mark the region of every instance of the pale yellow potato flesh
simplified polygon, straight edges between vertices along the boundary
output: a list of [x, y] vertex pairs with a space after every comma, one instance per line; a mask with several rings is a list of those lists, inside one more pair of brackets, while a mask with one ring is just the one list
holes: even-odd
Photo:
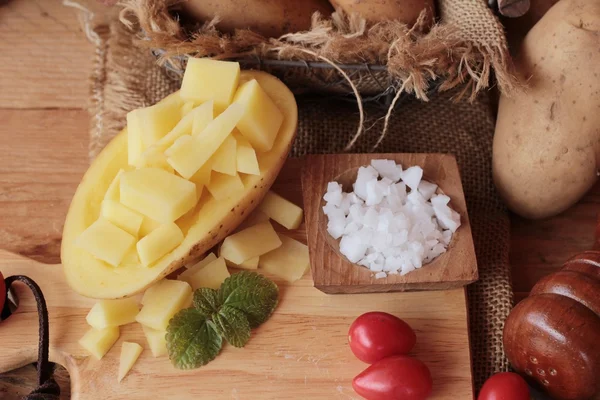
[[202, 197], [194, 212], [179, 219], [177, 223], [185, 234], [185, 239], [180, 245], [150, 268], [139, 265], [113, 267], [101, 261], [75, 245], [75, 239], [98, 218], [104, 194], [120, 169], [127, 167], [127, 133], [126, 129], [116, 136], [98, 156], [84, 176], [74, 196], [65, 222], [61, 252], [63, 268], [68, 283], [77, 292], [86, 297], [99, 298], [120, 298], [138, 293], [208, 250], [231, 233], [260, 202], [276, 178], [288, 155], [297, 127], [297, 106], [293, 95], [281, 81], [266, 73], [255, 71], [244, 71], [240, 77], [240, 83], [255, 78], [277, 105], [284, 115], [284, 120], [271, 151], [259, 154], [261, 175], [243, 175], [244, 190], [233, 197], [218, 201], [207, 195]]

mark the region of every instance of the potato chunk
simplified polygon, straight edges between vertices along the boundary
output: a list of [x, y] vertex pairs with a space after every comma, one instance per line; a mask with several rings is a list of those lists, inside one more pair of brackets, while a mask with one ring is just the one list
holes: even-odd
[[239, 82], [240, 70], [239, 63], [213, 60], [206, 58], [190, 58], [188, 60], [181, 87], [181, 97], [186, 101], [193, 101], [198, 104], [213, 99], [217, 108], [222, 110], [229, 106]]
[[99, 330], [92, 328], [78, 341], [79, 345], [93, 355], [96, 359], [100, 360], [110, 349], [118, 339], [120, 334], [119, 326], [114, 326]]
[[297, 229], [301, 224], [303, 220], [303, 210], [298, 206], [288, 200], [269, 190], [258, 208], [272, 219], [280, 224], [289, 230]]
[[162, 225], [161, 223], [152, 219], [148, 217], [144, 217], [141, 225], [139, 231], [138, 238], [142, 238], [146, 236], [151, 232], [158, 228]]
[[237, 127], [241, 133], [251, 144], [253, 148], [260, 152], [264, 152], [269, 151], [272, 147], [279, 130], [283, 122], [283, 115], [277, 106], [259, 84], [256, 80], [251, 80], [241, 85], [235, 95], [234, 104], [240, 104], [244, 106], [244, 114], [240, 121], [237, 123]]
[[212, 159], [212, 170], [232, 176], [237, 175], [237, 142], [230, 134], [227, 138], [215, 153]]
[[178, 276], [178, 280], [182, 280], [189, 283], [188, 278], [195, 274], [195, 273], [217, 259], [216, 255], [213, 253], [209, 253], [208, 255], [198, 262], [188, 268]]
[[141, 135], [142, 143], [144, 149], [148, 148], [170, 132], [177, 124], [180, 120], [181, 110], [183, 103], [180, 97], [175, 94], [154, 105], [137, 110], [141, 121], [142, 131]]
[[269, 221], [271, 219], [266, 214], [257, 208], [238, 226], [237, 231], [240, 231], [247, 228], [260, 223]]
[[179, 147], [170, 153], [167, 159], [170, 165], [183, 177], [187, 179], [191, 177], [210, 159], [231, 133], [242, 116], [244, 110], [243, 106], [237, 104], [233, 104], [222, 113], [208, 124], [204, 130], [195, 136], [184, 146]]
[[210, 183], [208, 184], [207, 188], [211, 195], [217, 200], [223, 200], [235, 195], [244, 189], [244, 185], [240, 177], [237, 173], [233, 176], [222, 174], [217, 172], [213, 172]]
[[237, 171], [242, 173], [256, 175], [260, 175], [260, 170], [257, 157], [255, 151], [250, 144], [247, 139], [240, 135], [235, 136], [237, 142], [236, 161]]
[[87, 251], [97, 258], [115, 267], [119, 265], [126, 254], [136, 241], [135, 237], [103, 218], [100, 218], [91, 225], [77, 237], [76, 242], [77, 246]]
[[138, 255], [142, 264], [147, 267], [167, 254], [177, 247], [184, 240], [184, 236], [180, 228], [175, 223], [171, 222], [171, 223], [164, 224], [151, 232], [136, 244]]
[[120, 192], [119, 188], [120, 184], [120, 179], [121, 175], [124, 171], [124, 169], [120, 169], [119, 171], [113, 179], [110, 184], [105, 194], [104, 199], [105, 200], [121, 201], [120, 200]]
[[[169, 133], [160, 139], [141, 154], [141, 159], [154, 157], [158, 154], [162, 154], [180, 138], [183, 136], [191, 136], [193, 129], [197, 124], [198, 120], [205, 122], [205, 125], [213, 119], [213, 102], [209, 101], [195, 108], [185, 115]], [[144, 167], [144, 161], [141, 161], [136, 164], [137, 167]], [[189, 105], [193, 103], [185, 103]]]
[[162, 331], [166, 330], [170, 319], [181, 309], [187, 307], [191, 304], [192, 292], [190, 285], [188, 283], [176, 280], [169, 280], [165, 279], [155, 284], [156, 287], [149, 298], [145, 299], [142, 309], [136, 317], [136, 321], [141, 324], [156, 330]]
[[142, 328], [152, 354], [154, 358], [167, 355], [166, 338], [166, 331], [162, 330], [155, 330], [144, 325], [142, 325]]
[[309, 254], [308, 247], [304, 244], [289, 237], [280, 234], [279, 237], [282, 243], [280, 247], [270, 252], [260, 256], [259, 267], [263, 270], [281, 278], [288, 282], [292, 283], [300, 279], [310, 267]]
[[142, 215], [130, 209], [117, 201], [111, 200], [103, 200], [101, 207], [101, 216], [112, 223], [116, 226], [124, 230], [133, 236], [137, 237], [144, 218]]
[[156, 221], [164, 223], [173, 222], [191, 209], [196, 205], [196, 185], [184, 179], [157, 168], [144, 168], [136, 170], [127, 171], [122, 174], [120, 185], [120, 191], [121, 203], [134, 210]]
[[279, 247], [282, 243], [277, 234], [269, 222], [263, 222], [236, 233], [226, 238], [221, 247], [221, 255], [227, 260], [239, 265], [248, 260], [257, 256], [260, 256], [273, 250]]
[[139, 357], [143, 350], [142, 346], [136, 343], [130, 342], [123, 342], [121, 350], [119, 367], [118, 374], [118, 382], [121, 382], [123, 379], [131, 369]]
[[135, 322], [135, 318], [139, 311], [138, 305], [135, 299], [131, 298], [124, 298], [126, 299], [108, 300], [99, 300], [92, 308], [87, 315], [86, 318], [87, 323], [92, 327], [99, 330], [113, 326], [120, 326]]
[[226, 278], [230, 276], [225, 261], [222, 257], [219, 257], [190, 276], [186, 277], [187, 281], [191, 285], [193, 290], [204, 287], [207, 288], [218, 289]]
[[141, 136], [143, 128], [139, 110], [132, 110], [127, 115], [127, 139], [128, 161], [128, 165], [134, 166], [138, 161], [144, 149]]

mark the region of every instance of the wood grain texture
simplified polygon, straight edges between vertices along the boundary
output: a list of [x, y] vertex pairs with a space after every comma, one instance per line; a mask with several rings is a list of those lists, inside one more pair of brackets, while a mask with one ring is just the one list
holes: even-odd
[[45, 262], [59, 262], [60, 245], [65, 215], [76, 188], [88, 165], [87, 148], [88, 138], [86, 129], [89, 117], [85, 110], [63, 110], [59, 112], [46, 110], [0, 110], [0, 152], [2, 159], [0, 166], [0, 240], [1, 248]]
[[322, 208], [325, 204], [322, 198], [326, 191], [327, 183], [335, 180], [342, 184], [344, 191], [350, 191], [352, 183], [355, 179], [357, 170], [360, 166], [369, 165], [374, 156], [369, 154], [308, 155], [302, 179], [312, 272], [316, 288], [328, 293], [365, 293], [422, 290], [442, 290], [461, 287], [476, 280], [478, 276], [475, 254], [468, 215], [458, 168], [454, 156], [439, 154], [401, 154], [377, 154], [377, 159], [392, 159], [406, 167], [416, 165], [422, 166], [424, 173], [424, 178], [437, 184], [441, 190], [451, 198], [450, 204], [461, 216], [461, 226], [454, 235], [447, 252], [438, 257], [426, 266], [403, 276], [399, 275], [389, 275], [385, 278], [376, 279], [371, 271], [364, 267], [351, 263], [339, 251], [339, 241], [332, 238], [327, 232], [327, 217], [322, 213]]
[[1, 62], [0, 83], [0, 108], [81, 108], [86, 107], [89, 89], [87, 77], [90, 73], [92, 65], [93, 46], [86, 38], [78, 23], [75, 9], [62, 6], [60, 0], [5, 1], [0, 7], [0, 58]]
[[560, 269], [563, 263], [572, 257], [593, 247], [597, 216], [600, 212], [600, 183], [598, 183], [583, 199], [570, 209], [558, 216], [549, 219], [538, 221], [529, 221], [513, 215], [511, 219], [511, 241], [510, 258], [513, 287], [517, 301], [525, 298], [535, 283], [545, 276]]
[[[255, 331], [246, 349], [237, 349], [227, 346], [217, 360], [199, 370], [183, 372], [173, 369], [167, 358], [154, 359], [146, 349], [132, 372], [121, 384], [115, 384], [120, 345], [125, 339], [147, 346], [139, 325], [123, 326], [120, 340], [101, 362], [89, 358], [76, 342], [87, 331], [85, 316], [95, 301], [78, 296], [69, 288], [58, 265], [42, 266], [31, 260], [0, 251], [0, 270], [7, 275], [18, 273], [29, 275], [41, 285], [50, 310], [51, 344], [50, 360], [65, 366], [70, 373], [73, 398], [94, 399], [147, 399], [150, 392], [159, 398], [174, 396], [179, 399], [195, 398], [218, 399], [242, 398], [255, 399], [280, 399], [283, 392], [290, 398], [313, 398], [317, 399], [358, 398], [351, 389], [351, 379], [366, 366], [352, 356], [347, 343], [347, 331], [352, 321], [361, 313], [374, 310], [386, 311], [406, 319], [418, 333], [418, 343], [414, 353], [430, 367], [436, 383], [434, 399], [472, 398], [472, 384], [465, 289], [442, 292], [328, 296], [314, 288], [310, 274], [292, 285], [272, 277], [281, 287], [280, 304], [271, 320]], [[35, 304], [27, 291], [21, 287], [16, 290], [20, 301], [19, 311], [1, 324], [0, 338], [6, 345], [0, 355], [0, 373], [32, 362], [36, 358], [37, 329], [30, 329], [37, 319]], [[302, 204], [302, 192], [299, 174], [304, 160], [289, 159], [272, 189], [297, 204]], [[305, 228], [301, 226], [289, 236], [306, 242]]]

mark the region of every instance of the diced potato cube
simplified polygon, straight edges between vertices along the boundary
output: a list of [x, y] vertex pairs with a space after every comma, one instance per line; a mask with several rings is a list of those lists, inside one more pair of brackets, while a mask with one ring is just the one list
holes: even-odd
[[134, 166], [140, 157], [144, 149], [141, 136], [143, 128], [139, 110], [140, 109], [131, 111], [127, 114], [127, 120], [128, 164]]
[[107, 190], [104, 197], [104, 200], [107, 200], [120, 201], [120, 192], [119, 188], [120, 184], [120, 180], [121, 174], [125, 171], [121, 168], [115, 177], [112, 181]]
[[240, 68], [239, 63], [235, 62], [220, 61], [203, 58], [190, 58], [188, 60], [181, 87], [180, 95], [186, 101], [193, 101], [196, 103], [201, 103], [213, 99], [218, 109], [224, 109], [230, 104], [239, 82]]
[[165, 154], [151, 150], [151, 148], [143, 152], [136, 163], [136, 168], [158, 168], [166, 171], [171, 174], [173, 174], [174, 170], [172, 166], [167, 162], [167, 158]]
[[244, 114], [240, 121], [237, 123], [237, 127], [243, 136], [247, 138], [253, 148], [260, 152], [265, 152], [271, 149], [283, 121], [283, 115], [277, 106], [260, 86], [256, 80], [251, 80], [241, 85], [237, 91], [234, 98], [234, 104], [240, 104], [244, 106]]
[[230, 134], [227, 138], [215, 153], [212, 158], [212, 170], [225, 174], [233, 176], [237, 175], [237, 142]]
[[184, 236], [180, 228], [175, 223], [171, 222], [163, 225], [156, 229], [140, 240], [138, 242], [136, 246], [139, 258], [142, 264], [147, 267], [173, 250], [184, 241]]
[[266, 222], [269, 221], [269, 217], [265, 213], [258, 209], [255, 209], [239, 226], [237, 230], [239, 231], [247, 228], [262, 222]]
[[224, 259], [220, 257], [205, 266], [187, 278], [187, 282], [191, 285], [193, 290], [200, 288], [207, 288], [218, 289], [226, 278], [230, 276]]
[[221, 256], [235, 264], [239, 265], [250, 259], [267, 253], [279, 247], [282, 243], [277, 234], [269, 222], [264, 222], [243, 230], [227, 237], [223, 242], [220, 251]]
[[184, 104], [181, 108], [181, 116], [182, 118], [186, 116], [194, 107], [194, 103], [190, 101], [185, 103]]
[[76, 240], [76, 245], [81, 248], [87, 251], [97, 258], [113, 266], [118, 266], [126, 254], [136, 241], [135, 237], [103, 218], [97, 220], [84, 231], [80, 235]]
[[277, 222], [289, 230], [296, 229], [300, 226], [303, 220], [303, 209], [288, 200], [273, 192], [269, 191], [265, 196], [258, 208], [263, 212], [269, 216], [269, 218]]
[[217, 172], [213, 172], [211, 176], [211, 180], [207, 187], [207, 188], [210, 193], [217, 201], [225, 199], [237, 194], [239, 192], [244, 190], [244, 185], [239, 175], [232, 176], [223, 174]]
[[119, 367], [118, 374], [118, 382], [121, 382], [122, 380], [127, 374], [131, 369], [139, 357], [143, 350], [142, 346], [136, 343], [130, 342], [123, 342], [121, 350]]
[[175, 141], [169, 148], [164, 151], [164, 156], [168, 157], [172, 154], [176, 153], [178, 149], [184, 147], [190, 143], [193, 139], [191, 135], [185, 134], [187, 135], [183, 135], [177, 139]]
[[89, 325], [94, 328], [100, 330], [110, 326], [120, 326], [135, 322], [135, 318], [139, 311], [139, 310], [136, 300], [132, 298], [124, 298], [126, 299], [108, 300], [99, 300], [92, 308], [86, 316], [86, 320]]
[[196, 185], [184, 179], [157, 168], [144, 168], [136, 170], [127, 171], [122, 174], [120, 185], [120, 193], [121, 203], [134, 210], [156, 221], [164, 223], [173, 222], [191, 209], [196, 205]]
[[256, 256], [243, 262], [240, 264], [235, 264], [230, 261], [226, 260], [226, 265], [231, 268], [235, 268], [249, 270], [254, 270], [258, 268], [259, 264], [259, 256]]
[[111, 200], [103, 200], [101, 204], [101, 216], [112, 223], [116, 226], [124, 230], [136, 238], [144, 218], [142, 215], [130, 209], [117, 201]]
[[292, 283], [300, 279], [310, 267], [309, 254], [308, 247], [304, 244], [289, 237], [280, 234], [279, 237], [282, 243], [280, 247], [272, 251], [260, 256], [259, 267], [265, 271], [270, 273]]
[[152, 354], [154, 358], [167, 355], [166, 338], [166, 331], [162, 330], [155, 330], [144, 325], [142, 325], [142, 328]]
[[167, 159], [170, 165], [183, 177], [188, 179], [192, 176], [210, 159], [225, 140], [230, 135], [236, 124], [240, 119], [244, 111], [242, 106], [238, 104], [233, 104], [217, 117], [209, 123], [203, 131], [196, 136], [185, 146], [180, 147], [169, 155]]
[[119, 267], [138, 266], [141, 264], [138, 256], [136, 247], [132, 246], [120, 262]]
[[[178, 140], [181, 137], [185, 135], [192, 135], [194, 123], [197, 119], [203, 120], [212, 121], [213, 117], [213, 102], [209, 101], [195, 108], [183, 117], [171, 131], [143, 152], [141, 158], [151, 157], [155, 154], [162, 154]], [[185, 104], [193, 104], [189, 102]]]
[[189, 180], [196, 185], [198, 199], [202, 195], [203, 188], [209, 184], [211, 180], [212, 169], [212, 165], [210, 161], [202, 166]]
[[182, 100], [176, 95], [171, 95], [156, 104], [139, 110], [139, 117], [141, 121], [142, 128], [142, 132], [141, 136], [143, 148], [147, 148], [169, 133], [177, 124], [181, 118], [181, 108], [183, 104]]
[[241, 135], [236, 135], [235, 138], [237, 142], [237, 150], [236, 154], [237, 162], [237, 171], [242, 173], [256, 175], [260, 175], [260, 170], [255, 150], [252, 147], [248, 140]]
[[[162, 225], [161, 223], [150, 218], [145, 216], [143, 219], [143, 221], [139, 230], [139, 238], [142, 238], [148, 235], [149, 233], [158, 228]], [[135, 253], [137, 257], [137, 249]]]
[[78, 341], [79, 345], [93, 355], [96, 359], [100, 360], [110, 349], [118, 339], [120, 334], [119, 326], [115, 326], [99, 330], [92, 328]]
[[185, 281], [189, 283], [188, 278], [195, 274], [195, 273], [209, 264], [213, 261], [217, 259], [216, 255], [213, 253], [209, 253], [208, 255], [198, 262], [188, 268], [178, 276], [178, 279]]
[[197, 112], [195, 112], [194, 117], [192, 128], [192, 135], [197, 136], [204, 131], [209, 124], [214, 118], [214, 100], [209, 100], [197, 108]]
[[191, 286], [187, 283], [182, 281], [164, 279], [156, 284], [156, 288], [150, 297], [145, 300], [143, 307], [136, 317], [136, 321], [141, 324], [156, 330], [162, 331], [166, 330], [170, 319], [181, 309], [189, 305], [192, 294]]

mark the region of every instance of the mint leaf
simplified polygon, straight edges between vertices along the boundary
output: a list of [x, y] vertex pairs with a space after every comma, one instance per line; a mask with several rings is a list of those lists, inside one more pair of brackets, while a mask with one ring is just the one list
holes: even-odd
[[251, 328], [247, 318], [243, 312], [230, 306], [225, 305], [220, 308], [219, 313], [213, 316], [213, 321], [215, 325], [216, 331], [232, 345], [239, 348], [244, 347], [250, 337]]
[[170, 321], [167, 330], [166, 337], [168, 354], [171, 361], [176, 368], [183, 369], [194, 369], [206, 364], [215, 358], [218, 354], [222, 346], [222, 338], [217, 332], [213, 323], [207, 319], [206, 315], [200, 311], [194, 308], [180, 310]]
[[193, 300], [193, 306], [200, 311], [209, 316], [213, 314], [218, 312], [221, 304], [219, 293], [217, 290], [209, 288], [200, 288], [194, 291]]
[[235, 274], [227, 278], [222, 284], [220, 290], [220, 299], [223, 306], [229, 306], [243, 312], [247, 318], [251, 328], [255, 328], [267, 320], [273, 312], [278, 302], [278, 297], [279, 291], [276, 284], [262, 275], [254, 272], [246, 271]]

